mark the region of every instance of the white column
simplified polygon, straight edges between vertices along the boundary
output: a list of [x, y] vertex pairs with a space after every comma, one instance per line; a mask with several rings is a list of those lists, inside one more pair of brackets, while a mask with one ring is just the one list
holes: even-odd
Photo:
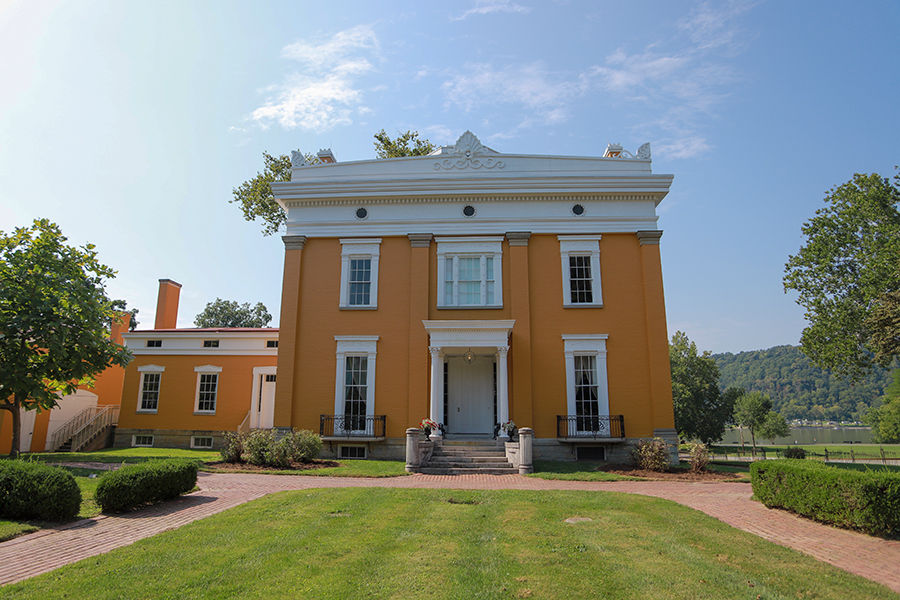
[[[498, 346], [497, 351], [498, 376], [497, 389], [498, 418], [501, 425], [509, 420], [508, 376], [508, 361], [507, 361], [509, 346]], [[498, 437], [502, 440], [508, 440], [508, 434], [505, 430], [501, 430]]]
[[[440, 347], [430, 346], [429, 351], [431, 355], [431, 386], [430, 419], [439, 424], [443, 422], [443, 359]], [[432, 435], [439, 434], [439, 432], [433, 432]]]

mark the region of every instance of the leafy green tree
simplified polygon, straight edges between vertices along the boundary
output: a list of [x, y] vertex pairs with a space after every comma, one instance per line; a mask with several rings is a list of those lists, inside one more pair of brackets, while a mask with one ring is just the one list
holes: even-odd
[[104, 288], [104, 280], [115, 276], [115, 272], [99, 262], [93, 244], [77, 247], [68, 246], [58, 226], [44, 219], [34, 221], [31, 227], [16, 228], [10, 235], [0, 231], [0, 409], [9, 410], [12, 417], [12, 437], [11, 458], [18, 457], [21, 431], [20, 410], [49, 410], [55, 407], [60, 396], [72, 393], [81, 385], [90, 385], [96, 375], [111, 365], [127, 366], [131, 359], [131, 352], [109, 339], [111, 322], [118, 315]]
[[871, 333], [870, 346], [875, 353], [874, 360], [878, 363], [885, 365], [895, 356], [900, 356], [900, 290], [886, 292], [878, 297], [872, 310], [866, 318], [864, 323]]
[[774, 445], [775, 439], [781, 437], [787, 437], [790, 433], [790, 428], [785, 418], [781, 415], [774, 411], [769, 411], [766, 416], [758, 432], [762, 438], [767, 439]]
[[880, 301], [883, 306], [891, 298], [884, 295], [900, 291], [900, 270], [897, 265], [900, 254], [900, 187], [900, 175], [895, 177], [895, 183], [876, 174], [856, 174], [850, 182], [832, 189], [824, 201], [829, 205], [817, 211], [815, 216], [801, 227], [807, 241], [796, 256], [790, 256], [785, 268], [784, 289], [800, 293], [797, 302], [804, 307], [808, 326], [804, 329], [801, 340], [803, 351], [816, 365], [833, 371], [841, 377], [858, 379], [876, 364], [886, 367], [897, 351], [896, 345], [878, 343], [878, 335], [873, 339], [873, 312]]
[[222, 300], [218, 298], [213, 302], [208, 303], [202, 312], [195, 317], [194, 324], [199, 328], [233, 328], [237, 327], [260, 328], [267, 327], [273, 318], [263, 303], [258, 303], [253, 307], [248, 303], [240, 304], [235, 301]]
[[870, 409], [866, 416], [866, 422], [872, 426], [873, 436], [873, 441], [877, 443], [900, 443], [900, 368], [894, 370], [894, 376], [893, 383], [887, 388], [880, 407]]
[[707, 444], [721, 440], [724, 434], [725, 426], [731, 419], [735, 393], [723, 394], [719, 388], [719, 372], [715, 362], [708, 351], [699, 356], [696, 344], [690, 341], [685, 333], [679, 331], [674, 334], [669, 347], [676, 429], [683, 439], [698, 439]]
[[[270, 185], [273, 182], [286, 182], [291, 180], [292, 169], [291, 158], [287, 155], [274, 156], [263, 151], [264, 170], [242, 184], [233, 190], [233, 198], [228, 201], [239, 205], [246, 221], [255, 221], [259, 219], [263, 224], [262, 232], [264, 236], [270, 236], [279, 232], [286, 223], [286, 212], [276, 201]], [[407, 131], [393, 140], [382, 130], [375, 135], [376, 157], [380, 159], [427, 155], [436, 147], [425, 139], [419, 139], [418, 132]], [[305, 154], [306, 161], [313, 164], [320, 162], [315, 155]]]
[[424, 156], [429, 154], [435, 149], [435, 145], [426, 139], [419, 139], [418, 132], [409, 130], [405, 133], [399, 133], [396, 139], [392, 140], [386, 133], [384, 128], [374, 135], [375, 139], [374, 145], [376, 150], [376, 158], [380, 159], [395, 158], [413, 156]]
[[735, 401], [734, 408], [734, 420], [740, 427], [746, 427], [750, 430], [752, 446], [755, 454], [756, 449], [755, 440], [756, 434], [760, 432], [772, 407], [771, 401], [769, 397], [759, 392], [750, 392], [740, 397]]

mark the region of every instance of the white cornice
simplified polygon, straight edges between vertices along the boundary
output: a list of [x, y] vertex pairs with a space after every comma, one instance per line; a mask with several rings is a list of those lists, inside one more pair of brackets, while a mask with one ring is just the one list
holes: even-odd
[[210, 356], [277, 356], [278, 348], [237, 348], [233, 349], [211, 348], [194, 349], [184, 348], [164, 348], [130, 348], [131, 352], [136, 356], [151, 355], [183, 355]]

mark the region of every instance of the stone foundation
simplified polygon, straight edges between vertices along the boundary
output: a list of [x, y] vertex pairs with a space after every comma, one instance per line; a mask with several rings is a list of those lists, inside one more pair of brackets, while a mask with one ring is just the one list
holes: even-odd
[[133, 436], [153, 436], [153, 447], [162, 448], [174, 448], [191, 449], [191, 437], [213, 437], [213, 443], [212, 450], [219, 450], [223, 444], [223, 431], [185, 430], [134, 429], [133, 429], [117, 429], [113, 446], [117, 448], [133, 447]]

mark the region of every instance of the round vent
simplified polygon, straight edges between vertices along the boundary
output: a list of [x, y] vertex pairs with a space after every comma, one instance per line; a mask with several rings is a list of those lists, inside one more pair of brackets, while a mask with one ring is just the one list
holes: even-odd
[[583, 216], [585, 212], [585, 207], [581, 204], [575, 204], [572, 208], [572, 213], [576, 216]]
[[355, 211], [355, 215], [357, 219], [361, 220], [365, 220], [368, 216], [368, 212], [366, 208], [359, 208]]
[[476, 214], [476, 210], [474, 206], [468, 205], [462, 209], [463, 216], [468, 217], [472, 217]]

